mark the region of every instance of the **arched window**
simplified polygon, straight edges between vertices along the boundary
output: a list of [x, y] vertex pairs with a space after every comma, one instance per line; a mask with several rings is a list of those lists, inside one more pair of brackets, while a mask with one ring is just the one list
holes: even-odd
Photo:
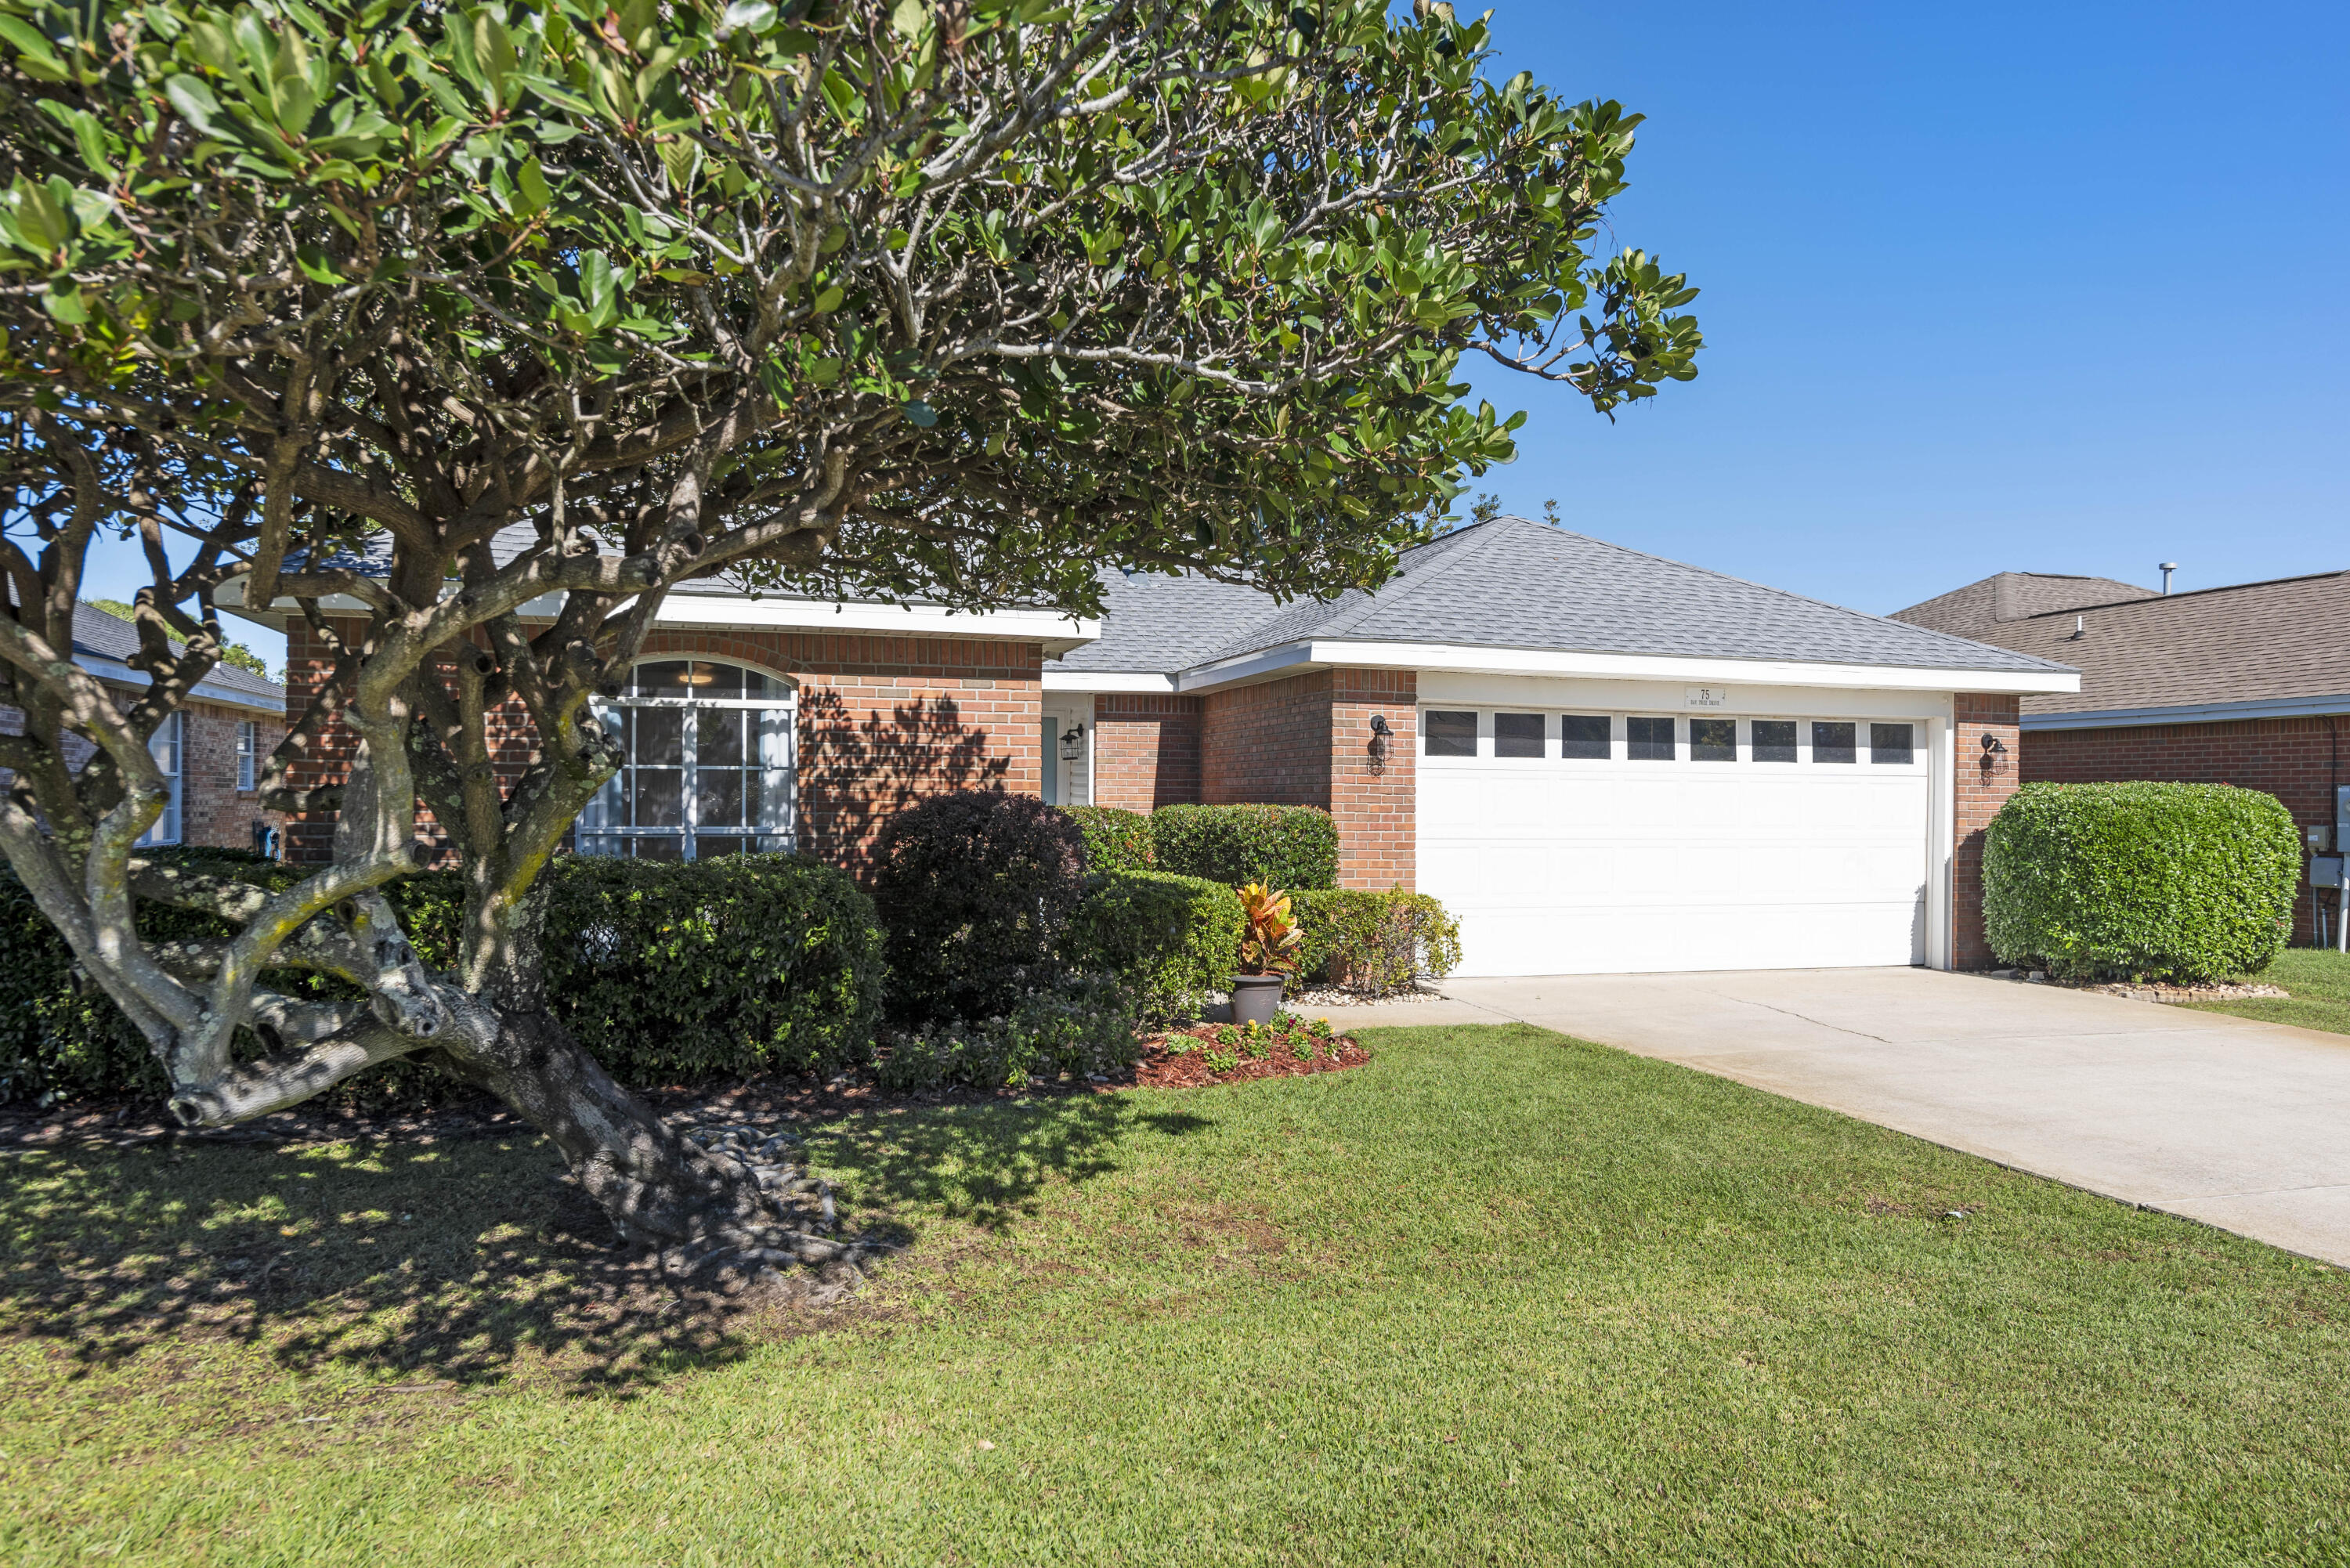
[[795, 847], [795, 689], [779, 677], [725, 660], [648, 659], [634, 665], [626, 687], [609, 688], [594, 701], [595, 711], [627, 755], [623, 770], [593, 799], [580, 819], [577, 838], [579, 853], [676, 860], [750, 852], [787, 851]]

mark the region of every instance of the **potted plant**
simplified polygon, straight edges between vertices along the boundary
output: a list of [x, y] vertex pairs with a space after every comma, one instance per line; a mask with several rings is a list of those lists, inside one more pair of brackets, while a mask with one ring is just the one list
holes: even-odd
[[1239, 971], [1232, 979], [1232, 1015], [1233, 1023], [1270, 1025], [1282, 1004], [1284, 977], [1297, 969], [1304, 935], [1293, 918], [1290, 897], [1257, 882], [1238, 888], [1244, 917], [1243, 933], [1239, 951]]

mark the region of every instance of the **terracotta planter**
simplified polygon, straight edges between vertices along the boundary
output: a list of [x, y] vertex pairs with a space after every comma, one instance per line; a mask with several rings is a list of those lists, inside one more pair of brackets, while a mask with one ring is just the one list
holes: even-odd
[[1277, 974], [1264, 975], [1237, 975], [1231, 978], [1232, 1022], [1236, 1024], [1254, 1023], [1270, 1025], [1280, 1008], [1283, 998], [1284, 978]]

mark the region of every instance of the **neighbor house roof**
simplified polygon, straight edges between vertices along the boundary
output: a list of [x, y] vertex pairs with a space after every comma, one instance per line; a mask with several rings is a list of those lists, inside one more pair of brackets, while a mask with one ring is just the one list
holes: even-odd
[[1111, 575], [1101, 640], [1068, 655], [1055, 667], [1073, 671], [1176, 671], [1305, 641], [1405, 644], [1928, 669], [2069, 673], [2062, 663], [1853, 610], [1623, 547], [1523, 518], [1503, 517], [1461, 529], [1404, 554], [1397, 575], [1379, 589], [1281, 607], [1268, 596], [1187, 577]]
[[2075, 605], [1999, 622], [1979, 635], [2019, 652], [2065, 661], [2082, 671], [2080, 692], [2022, 698], [2026, 721], [2089, 716], [2109, 723], [2350, 711], [2350, 573], [2339, 571], [2191, 591]]
[[[74, 622], [75, 653], [96, 664], [92, 673], [143, 688], [151, 678], [129, 667], [140, 646], [137, 629], [130, 623], [88, 603], [77, 603]], [[282, 713], [286, 698], [283, 686], [224, 662], [215, 665], [195, 690], [194, 695], [202, 700], [224, 701], [242, 707], [264, 707]]]
[[2004, 571], [1893, 614], [1891, 618], [1980, 640], [1997, 625], [2041, 614], [2159, 596], [2153, 590], [2105, 577]]

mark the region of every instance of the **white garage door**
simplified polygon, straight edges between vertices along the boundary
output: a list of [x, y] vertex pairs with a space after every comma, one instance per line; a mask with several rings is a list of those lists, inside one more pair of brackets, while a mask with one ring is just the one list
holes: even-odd
[[1546, 711], [1435, 705], [1421, 711], [1418, 788], [1418, 883], [1461, 919], [1466, 976], [1913, 964], [1925, 961], [1930, 796], [1926, 722]]

